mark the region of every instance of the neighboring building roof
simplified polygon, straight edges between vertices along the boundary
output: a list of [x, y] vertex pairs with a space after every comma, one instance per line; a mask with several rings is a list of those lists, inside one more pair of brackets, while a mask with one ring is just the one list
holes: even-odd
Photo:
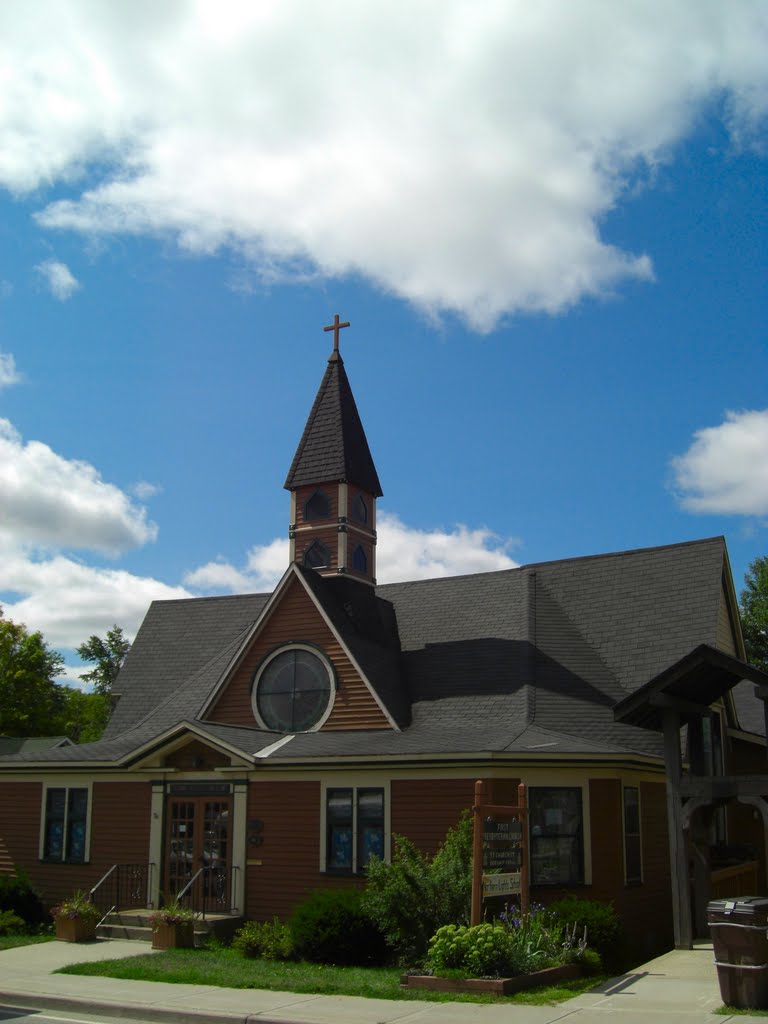
[[20, 737], [0, 736], [0, 755], [36, 752], [73, 745], [69, 737], [61, 735], [60, 736]]
[[337, 351], [330, 358], [284, 486], [290, 491], [302, 485], [336, 481], [350, 482], [377, 497], [383, 494], [342, 359]]
[[[613, 707], [703, 644], [716, 646], [719, 604], [727, 555], [722, 537], [675, 545], [535, 564], [498, 572], [369, 587], [347, 580], [322, 578], [311, 570], [294, 566], [400, 729], [327, 730], [296, 735], [264, 758], [266, 762], [363, 758], [571, 755], [658, 757], [661, 753], [661, 736], [642, 728], [614, 721]], [[123, 762], [183, 721], [251, 757], [285, 737], [243, 724], [223, 725], [201, 720], [213, 694], [221, 687], [269, 599], [268, 594], [153, 602], [115, 687], [123, 694], [104, 740], [35, 757], [39, 761]]]

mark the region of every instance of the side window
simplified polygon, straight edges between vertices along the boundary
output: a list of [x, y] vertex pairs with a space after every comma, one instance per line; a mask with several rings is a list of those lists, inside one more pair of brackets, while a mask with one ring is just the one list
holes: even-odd
[[73, 863], [84, 863], [87, 859], [86, 839], [87, 835], [88, 801], [88, 789], [76, 787], [50, 787], [45, 792], [42, 856], [45, 860]]
[[330, 565], [330, 553], [328, 549], [320, 540], [313, 542], [306, 551], [304, 555], [304, 565], [314, 569], [326, 567]]
[[351, 509], [350, 509], [352, 518], [364, 524], [368, 523], [368, 510], [366, 502], [362, 495], [359, 492], [354, 498], [351, 504]]
[[327, 872], [354, 873], [363, 871], [373, 855], [383, 858], [385, 853], [384, 788], [347, 788], [329, 788], [326, 792], [326, 866]]
[[365, 551], [361, 545], [357, 545], [353, 551], [352, 566], [356, 571], [362, 574], [367, 574], [368, 562]]
[[569, 885], [582, 883], [584, 875], [582, 795], [580, 787], [530, 787], [529, 794], [531, 884], [556, 885]]
[[304, 507], [304, 517], [305, 521], [309, 521], [326, 518], [330, 515], [331, 510], [330, 501], [327, 495], [322, 491], [318, 490], [309, 498]]
[[642, 879], [640, 816], [639, 787], [628, 786], [623, 788], [624, 843], [625, 863], [625, 880], [627, 885], [640, 884]]

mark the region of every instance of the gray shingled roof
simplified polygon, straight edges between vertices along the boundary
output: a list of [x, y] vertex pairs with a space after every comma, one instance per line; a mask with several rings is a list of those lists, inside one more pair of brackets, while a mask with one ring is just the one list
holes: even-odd
[[284, 486], [290, 491], [302, 485], [338, 481], [350, 482], [377, 497], [382, 495], [381, 487], [341, 356], [335, 351], [330, 358]]
[[[655, 733], [613, 721], [613, 706], [702, 643], [717, 645], [718, 607], [726, 556], [722, 537], [683, 544], [531, 565], [500, 572], [386, 585], [373, 590], [361, 584], [320, 577], [311, 570], [299, 570], [332, 623], [402, 730], [322, 731], [296, 736], [267, 759], [320, 761], [337, 757], [500, 754], [660, 755], [660, 739]], [[268, 600], [267, 594], [153, 603], [116, 685], [123, 694], [107, 735], [98, 743], [51, 753], [61, 761], [121, 758], [184, 719], [197, 719]], [[249, 755], [280, 738], [252, 727], [201, 723], [199, 727]]]

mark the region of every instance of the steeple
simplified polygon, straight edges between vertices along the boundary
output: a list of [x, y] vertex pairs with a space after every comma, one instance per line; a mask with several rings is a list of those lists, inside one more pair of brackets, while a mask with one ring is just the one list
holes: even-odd
[[375, 583], [375, 502], [382, 490], [338, 346], [339, 329], [350, 325], [340, 322], [337, 313], [333, 324], [323, 330], [334, 330], [334, 347], [284, 485], [291, 492], [290, 559], [315, 569], [322, 575], [346, 574], [371, 583]]

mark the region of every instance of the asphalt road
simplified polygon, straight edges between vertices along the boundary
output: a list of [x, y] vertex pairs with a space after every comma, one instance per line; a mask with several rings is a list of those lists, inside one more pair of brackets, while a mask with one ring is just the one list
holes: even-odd
[[[0, 1024], [126, 1024], [125, 1018], [107, 1017], [102, 1014], [96, 1016], [74, 1015], [56, 1011], [36, 1010], [10, 1006], [0, 1005]], [[131, 1024], [143, 1024], [138, 1018], [131, 1018]]]

